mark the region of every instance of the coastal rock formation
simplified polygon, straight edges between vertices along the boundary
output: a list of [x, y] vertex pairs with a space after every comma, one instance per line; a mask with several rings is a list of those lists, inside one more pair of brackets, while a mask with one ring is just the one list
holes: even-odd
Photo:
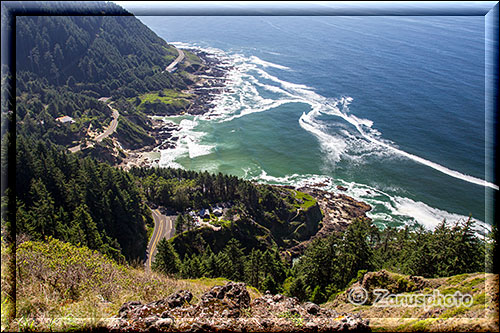
[[[149, 331], [214, 332], [223, 331], [242, 332], [246, 331], [259, 332], [291, 332], [295, 331], [314, 332], [339, 331], [370, 331], [367, 321], [356, 315], [341, 313], [329, 309], [325, 309], [313, 303], [299, 303], [298, 299], [284, 296], [279, 294], [275, 295], [268, 293], [252, 301], [244, 283], [230, 282], [223, 286], [215, 286], [201, 296], [200, 301], [195, 305], [189, 304], [192, 296], [189, 292], [183, 291], [176, 292], [165, 299], [157, 301], [144, 305], [139, 302], [129, 302], [124, 304], [119, 311], [119, 316], [114, 318], [108, 327], [112, 331]], [[171, 300], [180, 300], [172, 304]]]
[[371, 206], [363, 202], [358, 201], [347, 195], [338, 193], [337, 194], [316, 188], [311, 185], [310, 187], [303, 187], [296, 189], [302, 192], [309, 194], [316, 199], [319, 206], [323, 214], [322, 225], [321, 229], [313, 236], [309, 239], [289, 249], [288, 253], [292, 258], [301, 255], [309, 242], [316, 238], [322, 238], [327, 236], [334, 232], [342, 232], [346, 229], [353, 219], [358, 218], [368, 218], [365, 213], [371, 210]]

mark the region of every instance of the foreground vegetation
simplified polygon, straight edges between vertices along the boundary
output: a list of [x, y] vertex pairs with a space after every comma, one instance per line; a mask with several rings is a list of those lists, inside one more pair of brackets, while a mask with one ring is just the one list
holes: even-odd
[[[141, 265], [120, 264], [106, 256], [82, 246], [75, 246], [50, 237], [43, 241], [28, 240], [27, 236], [20, 236], [17, 254], [17, 320], [8, 330], [13, 331], [61, 331], [88, 330], [106, 325], [106, 320], [116, 314], [124, 302], [136, 300], [146, 303], [161, 299], [180, 289], [190, 290], [196, 300], [204, 292], [215, 285], [227, 283], [227, 279], [200, 279], [182, 280], [174, 279], [158, 273], [146, 273]], [[8, 260], [4, 247], [2, 245], [2, 286], [5, 284], [4, 265]], [[250, 296], [255, 297], [261, 296], [255, 289], [249, 288]], [[7, 328], [2, 310], [2, 332]], [[2, 287], [2, 304], [7, 300]]]
[[[43, 241], [30, 241], [26, 235], [19, 235], [17, 257], [17, 318], [9, 328], [2, 313], [2, 330], [21, 331], [55, 331], [94, 330], [107, 325], [109, 318], [117, 314], [122, 304], [129, 301], [152, 302], [163, 298], [180, 289], [192, 291], [194, 297], [193, 303], [198, 302], [201, 295], [215, 285], [224, 285], [230, 279], [220, 278], [178, 279], [159, 273], [146, 273], [141, 265], [120, 264], [106, 256], [82, 246], [75, 246], [50, 237]], [[389, 308], [377, 307], [370, 304], [354, 305], [347, 301], [344, 290], [323, 306], [340, 312], [358, 313], [364, 318], [369, 318], [372, 329], [383, 331], [444, 331], [460, 330], [489, 331], [498, 327], [498, 274], [472, 273], [439, 278], [415, 280], [409, 276], [385, 271], [366, 272], [351, 282], [371, 290], [375, 288], [386, 288], [390, 291], [411, 295], [418, 293], [429, 294], [436, 290], [446, 296], [458, 291], [473, 296], [472, 306], [447, 307], [433, 306], [426, 308], [402, 306]], [[4, 247], [2, 247], [2, 286], [5, 282], [4, 265], [8, 260]], [[255, 288], [248, 288], [252, 299], [262, 296]], [[2, 305], [6, 299], [2, 288]]]
[[199, 250], [199, 254], [179, 256], [174, 247], [176, 243], [175, 238], [168, 243], [165, 239], [159, 243], [157, 259], [153, 267], [170, 275], [186, 278], [209, 277], [224, 277], [239, 281], [244, 281], [262, 291], [269, 291], [297, 297], [302, 301], [309, 300], [316, 303], [322, 303], [333, 298], [366, 272], [387, 269], [398, 273], [433, 278], [492, 270], [491, 263], [492, 258], [488, 257], [489, 264], [485, 265], [485, 254], [492, 251], [495, 241], [491, 238], [486, 243], [475, 233], [473, 220], [459, 221], [451, 225], [443, 221], [433, 232], [420, 227], [415, 230], [389, 228], [381, 231], [366, 219], [357, 219], [352, 222], [344, 233], [336, 233], [326, 238], [314, 240], [307, 248], [304, 254], [292, 266], [279, 255], [278, 247], [263, 251], [250, 247], [245, 247], [235, 239], [230, 239], [225, 247], [219, 251], [213, 249], [205, 241], [205, 247]]
[[370, 326], [374, 331], [405, 332], [445, 332], [462, 331], [491, 332], [498, 331], [499, 323], [498, 291], [499, 279], [498, 274], [482, 273], [469, 273], [440, 278], [424, 279], [416, 279], [412, 276], [399, 274], [388, 271], [364, 273], [362, 278], [358, 279], [354, 286], [362, 286], [370, 292], [377, 288], [385, 288], [391, 293], [409, 297], [416, 297], [420, 294], [430, 298], [435, 292], [447, 298], [458, 292], [464, 295], [470, 295], [471, 299], [464, 303], [448, 306], [439, 303], [438, 299], [429, 302], [427, 307], [406, 305], [399, 303], [400, 305], [388, 307], [376, 306], [368, 302], [362, 305], [356, 305], [347, 301], [348, 290], [342, 292], [324, 306], [340, 312], [357, 313], [363, 317], [370, 320]]

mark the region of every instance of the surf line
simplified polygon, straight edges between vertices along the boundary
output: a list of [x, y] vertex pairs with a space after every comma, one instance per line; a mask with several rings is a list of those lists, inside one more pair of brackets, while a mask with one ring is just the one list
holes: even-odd
[[410, 159], [422, 164], [430, 167], [449, 176], [469, 182], [475, 184], [491, 188], [495, 190], [499, 190], [499, 186], [485, 180], [468, 175], [463, 174], [457, 171], [453, 170], [441, 165], [412, 154], [403, 151], [383, 142], [377, 140], [373, 138], [369, 135], [365, 133], [358, 123], [357, 123], [349, 117], [345, 115], [340, 116], [353, 125], [363, 137], [371, 142], [375, 143]]

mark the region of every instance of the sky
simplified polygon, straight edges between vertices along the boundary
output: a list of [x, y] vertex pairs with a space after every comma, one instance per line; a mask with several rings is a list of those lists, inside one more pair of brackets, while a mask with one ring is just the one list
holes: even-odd
[[286, 2], [272, 1], [113, 1], [136, 15], [205, 15], [209, 14], [242, 15], [356, 15], [356, 13], [364, 15], [404, 15], [410, 13], [414, 15], [485, 15], [498, 1], [419, 1], [290, 1]]

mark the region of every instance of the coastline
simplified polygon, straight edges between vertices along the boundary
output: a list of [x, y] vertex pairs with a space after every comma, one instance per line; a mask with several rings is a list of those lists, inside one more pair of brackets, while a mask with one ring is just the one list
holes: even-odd
[[[355, 218], [362, 218], [371, 221], [371, 219], [365, 214], [373, 208], [369, 204], [355, 199], [345, 194], [331, 191], [327, 191], [320, 189], [324, 184], [318, 183], [304, 186], [290, 186], [295, 190], [303, 192], [312, 196], [317, 202], [322, 214], [321, 227], [316, 233], [307, 240], [303, 241], [296, 245], [286, 250], [287, 257], [292, 258], [296, 258], [303, 254], [309, 243], [318, 238], [324, 238], [336, 232], [344, 232]], [[344, 190], [338, 187], [338, 191], [344, 191]]]
[[216, 54], [203, 49], [191, 48], [183, 48], [183, 50], [193, 53], [201, 59], [202, 65], [197, 65], [190, 64], [185, 69], [193, 77], [193, 81], [183, 93], [190, 94], [193, 98], [187, 107], [167, 115], [150, 115], [149, 117], [152, 124], [152, 130], [147, 133], [155, 139], [155, 144], [132, 150], [133, 149], [124, 150], [126, 157], [116, 166], [128, 170], [133, 167], [151, 167], [158, 166], [162, 150], [175, 148], [177, 143], [180, 138], [179, 133], [181, 126], [173, 122], [164, 120], [165, 117], [192, 116], [200, 116], [208, 114], [216, 107], [215, 100], [220, 94], [227, 91], [226, 82], [228, 74], [234, 66]]

